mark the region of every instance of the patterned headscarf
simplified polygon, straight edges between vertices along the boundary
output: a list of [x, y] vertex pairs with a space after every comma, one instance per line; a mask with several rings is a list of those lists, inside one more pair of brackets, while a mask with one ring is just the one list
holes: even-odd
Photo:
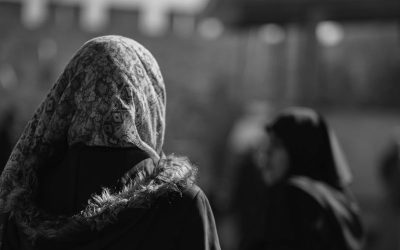
[[164, 82], [157, 63], [149, 51], [138, 43], [130, 39], [118, 36], [104, 36], [88, 41], [78, 50], [48, 94], [44, 101], [39, 107], [25, 129], [15, 147], [0, 179], [0, 209], [4, 212], [12, 210], [14, 205], [27, 197], [34, 197], [37, 185], [37, 170], [46, 166], [50, 166], [65, 153], [68, 147], [75, 144], [83, 144], [89, 146], [128, 147], [137, 147], [143, 150], [156, 162], [160, 159], [165, 131], [165, 114], [166, 96]]

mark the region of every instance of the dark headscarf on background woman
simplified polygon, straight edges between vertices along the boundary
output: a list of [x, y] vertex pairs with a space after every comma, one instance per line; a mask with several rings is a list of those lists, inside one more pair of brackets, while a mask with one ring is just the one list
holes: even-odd
[[[164, 139], [166, 94], [164, 82], [157, 63], [149, 51], [133, 40], [117, 36], [105, 36], [88, 41], [78, 50], [31, 119], [15, 147], [0, 179], [0, 209], [5, 221], [7, 214], [11, 213], [19, 227], [33, 240], [42, 237], [56, 239], [80, 228], [99, 229], [112, 222], [120, 211], [128, 207], [145, 207], [158, 197], [167, 192], [178, 191], [178, 187], [187, 186], [193, 183], [195, 170], [185, 159], [172, 156], [163, 157], [162, 148]], [[105, 190], [100, 194], [95, 196], [80, 213], [68, 217], [50, 215], [38, 207], [36, 203], [39, 188], [38, 173], [44, 170], [53, 168], [60, 163], [70, 149], [77, 145], [113, 148], [137, 149], [145, 154], [141, 159], [148, 159], [141, 162], [129, 171], [130, 176], [124, 179], [124, 186], [116, 191]], [[118, 166], [110, 166], [115, 172]]]
[[340, 189], [350, 184], [352, 177], [344, 156], [339, 146], [335, 135], [328, 127], [323, 117], [311, 109], [303, 108], [290, 108], [281, 113], [267, 128], [268, 132], [273, 132], [282, 142], [290, 157], [290, 167], [286, 177], [295, 176], [305, 176], [326, 183], [335, 188]]
[[[289, 167], [283, 182], [302, 192], [294, 191], [295, 195], [286, 198], [298, 201], [289, 206], [296, 206], [299, 211], [298, 217], [312, 218], [317, 214], [310, 214], [314, 203], [318, 205], [325, 221], [316, 229], [309, 229], [318, 231], [319, 236], [315, 235], [293, 236], [298, 237], [300, 241], [306, 240], [307, 248], [312, 249], [313, 241], [317, 242], [317, 247], [321, 242], [325, 244], [314, 249], [360, 249], [363, 243], [363, 231], [359, 216], [359, 210], [357, 204], [350, 193], [347, 187], [353, 179], [343, 153], [333, 132], [328, 126], [324, 118], [313, 110], [307, 108], [295, 107], [281, 112], [273, 122], [267, 126], [267, 131], [276, 135], [280, 140], [289, 155]], [[300, 221], [313, 228], [313, 219], [304, 221], [300, 218], [293, 219]], [[285, 225], [282, 221], [275, 224]], [[314, 201], [309, 204], [309, 198]]]

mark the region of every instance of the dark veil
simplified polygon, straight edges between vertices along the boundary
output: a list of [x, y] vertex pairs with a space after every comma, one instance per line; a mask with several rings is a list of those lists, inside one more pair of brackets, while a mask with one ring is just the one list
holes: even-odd
[[295, 107], [286, 110], [279, 114], [273, 122], [267, 126], [267, 131], [276, 135], [282, 142], [289, 154], [291, 166], [287, 175], [288, 178], [295, 176], [305, 176], [325, 183], [337, 189], [341, 189], [349, 184], [352, 179], [351, 173], [334, 133], [330, 129], [322, 116], [311, 109], [299, 107]]

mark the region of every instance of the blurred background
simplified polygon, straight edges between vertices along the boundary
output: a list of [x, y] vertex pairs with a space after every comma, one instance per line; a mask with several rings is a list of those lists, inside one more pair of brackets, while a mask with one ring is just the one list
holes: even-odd
[[0, 150], [5, 158], [37, 106], [75, 51], [90, 38], [106, 34], [115, 34], [130, 37], [145, 45], [158, 60], [166, 82], [168, 96], [166, 146], [164, 151], [187, 155], [200, 169], [199, 183], [209, 197], [215, 212], [223, 249], [237, 249], [235, 222], [227, 216], [236, 185], [240, 180], [234, 158], [253, 146], [262, 132], [262, 127], [278, 110], [291, 105], [309, 106], [324, 114], [337, 134], [354, 174], [354, 181], [351, 187], [361, 206], [362, 216], [368, 235], [365, 249], [395, 249], [381, 245], [383, 231], [387, 241], [400, 241], [400, 209], [390, 208], [392, 194], [388, 194], [386, 182], [389, 175], [400, 183], [400, 170], [382, 174], [382, 166], [392, 151], [396, 158], [400, 151], [395, 149], [400, 137], [400, 1], [394, 0], [130, 0], [0, 0]]

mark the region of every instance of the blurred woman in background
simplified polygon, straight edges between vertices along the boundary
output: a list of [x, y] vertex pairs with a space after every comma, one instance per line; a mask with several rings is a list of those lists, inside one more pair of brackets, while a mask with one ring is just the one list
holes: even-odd
[[391, 133], [387, 144], [383, 151], [379, 162], [377, 171], [380, 178], [384, 194], [375, 215], [376, 215], [376, 220], [372, 220], [369, 226], [368, 243], [368, 249], [385, 250], [400, 250], [400, 240], [399, 236], [400, 228], [400, 127], [395, 127]]
[[363, 241], [363, 231], [358, 213], [357, 205], [351, 196], [347, 187], [351, 180], [351, 175], [335, 137], [323, 118], [311, 109], [301, 108], [291, 108], [280, 113], [274, 121], [267, 126], [268, 139], [260, 155], [258, 162], [261, 167], [265, 183], [270, 187], [266, 199], [265, 218], [259, 218], [264, 220], [264, 230], [259, 240], [248, 244], [247, 249], [294, 249], [299, 250], [360, 249]]
[[213, 214], [206, 196], [194, 183], [196, 170], [185, 158], [164, 155], [162, 149], [164, 140], [166, 95], [164, 82], [157, 63], [149, 51], [133, 40], [117, 36], [105, 36], [91, 40], [78, 50], [28, 124], [13, 151], [0, 180], [1, 249], [200, 249], [220, 249]]

